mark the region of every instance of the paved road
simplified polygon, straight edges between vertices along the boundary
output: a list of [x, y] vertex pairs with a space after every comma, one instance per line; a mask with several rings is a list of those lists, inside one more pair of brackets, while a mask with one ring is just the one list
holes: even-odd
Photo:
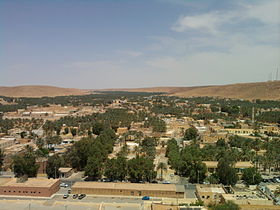
[[[153, 201], [161, 201], [161, 199], [152, 199], [152, 201], [145, 202], [141, 198], [135, 197], [120, 197], [98, 196], [88, 195], [81, 200], [77, 199], [73, 199], [71, 194], [67, 199], [63, 199], [63, 194], [55, 194], [51, 199], [47, 198], [46, 199], [42, 198], [10, 197], [0, 197], [0, 210], [9, 210], [13, 209], [22, 210], [44, 210], [48, 209], [53, 210], [114, 210], [131, 210], [136, 209], [147, 210], [151, 208], [149, 204]], [[67, 188], [61, 189], [67, 191]]]
[[141, 200], [128, 199], [123, 199], [97, 198], [93, 198], [87, 197], [81, 200], [75, 200], [71, 198], [65, 199], [58, 195], [53, 198], [54, 199], [48, 200], [36, 200], [14, 199], [0, 200], [0, 210], [9, 210], [13, 209], [20, 210], [109, 210], [113, 209], [124, 210], [143, 209], [144, 205], [147, 207], [144, 209], [149, 209], [149, 205], [145, 205]]
[[141, 205], [142, 204], [108, 204], [104, 203], [100, 204], [94, 203], [90, 203], [82, 202], [84, 203], [70, 202], [65, 202], [57, 201], [51, 204], [44, 202], [40, 201], [40, 202], [20, 200], [19, 201], [15, 200], [5, 201], [1, 200], [0, 203], [0, 210], [13, 210], [11, 209], [20, 210], [111, 210], [112, 209], [117, 210], [115, 209], [122, 210], [128, 210], [143, 209]]
[[[64, 199], [62, 195], [55, 195], [52, 200], [57, 201], [61, 201], [78, 202], [85, 202], [100, 203], [104, 202], [105, 203], [143, 203], [142, 199], [141, 198], [137, 198], [119, 197], [105, 197], [88, 195], [84, 198], [82, 200], [76, 199], [72, 199], [72, 194], [66, 199]], [[160, 200], [162, 199], [158, 199], [156, 200]]]

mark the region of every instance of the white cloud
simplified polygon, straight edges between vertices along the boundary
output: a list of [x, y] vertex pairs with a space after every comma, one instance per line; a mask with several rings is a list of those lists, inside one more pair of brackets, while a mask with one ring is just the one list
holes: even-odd
[[180, 17], [176, 24], [172, 27], [172, 30], [179, 32], [182, 32], [187, 30], [188, 29], [195, 29], [204, 31], [212, 33], [216, 33], [218, 32], [217, 29], [221, 23], [222, 24], [225, 20], [225, 17], [221, 18], [222, 14], [218, 13], [208, 13], [206, 14], [190, 16]]
[[234, 23], [238, 23], [241, 24], [246, 21], [250, 21], [255, 20], [265, 24], [275, 25], [280, 23], [280, 0], [267, 0], [257, 4], [252, 5], [248, 4], [240, 4], [238, 8], [234, 10], [230, 11], [212, 11], [204, 14], [181, 16], [177, 21], [171, 28], [173, 30], [179, 32], [183, 32], [189, 30], [198, 30], [202, 32], [216, 34], [226, 31], [222, 29], [222, 26]]
[[246, 12], [247, 17], [249, 17], [257, 19], [267, 24], [280, 24], [280, 1], [278, 0], [269, 0], [271, 1], [265, 0], [267, 1], [263, 1], [261, 4], [253, 5], [244, 5], [244, 6], [247, 10], [247, 14]]

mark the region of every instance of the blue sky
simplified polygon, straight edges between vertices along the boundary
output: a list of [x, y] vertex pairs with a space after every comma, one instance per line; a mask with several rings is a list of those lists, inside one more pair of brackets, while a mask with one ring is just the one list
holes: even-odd
[[162, 86], [185, 86], [266, 81], [272, 74], [275, 79], [276, 69], [278, 65], [280, 78], [280, 0], [211, 0], [63, 0], [0, 0], [0, 86], [31, 85], [49, 85], [90, 89], [101, 88], [141, 87]]

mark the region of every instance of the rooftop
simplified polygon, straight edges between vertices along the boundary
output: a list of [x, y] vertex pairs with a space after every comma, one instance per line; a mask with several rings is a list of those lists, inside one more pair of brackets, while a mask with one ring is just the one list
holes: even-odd
[[221, 185], [197, 185], [197, 191], [202, 192], [209, 192], [223, 194], [221, 193], [226, 193], [224, 189]]
[[[247, 161], [245, 161], [239, 162], [241, 161], [237, 162], [236, 163], [234, 166], [236, 168], [247, 168], [254, 167], [254, 166], [251, 162]], [[203, 161], [203, 163], [205, 163], [208, 168], [217, 168], [218, 164], [218, 161]]]
[[29, 178], [27, 181], [20, 183], [17, 182], [17, 178], [12, 178], [11, 180], [2, 184], [1, 186], [18, 187], [49, 187], [53, 185], [54, 184], [59, 181], [59, 179], [55, 179], [39, 178]]
[[153, 184], [147, 183], [149, 184], [128, 183], [113, 183], [95, 182], [77, 182], [71, 187], [74, 188], [90, 188], [109, 189], [113, 189], [132, 190], [145, 190], [164, 191], [175, 191], [177, 190], [176, 185], [172, 184]]
[[72, 169], [73, 168], [68, 168], [64, 167], [66, 168], [61, 167], [60, 169], [59, 167], [59, 172], [64, 173], [70, 172]]

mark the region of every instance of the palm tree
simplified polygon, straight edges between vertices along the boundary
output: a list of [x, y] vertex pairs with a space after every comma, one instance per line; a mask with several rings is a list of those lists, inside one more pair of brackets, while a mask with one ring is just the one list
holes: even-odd
[[157, 167], [158, 168], [156, 169], [161, 171], [161, 174], [160, 179], [163, 180], [163, 171], [167, 171], [167, 164], [163, 162], [160, 162]]

